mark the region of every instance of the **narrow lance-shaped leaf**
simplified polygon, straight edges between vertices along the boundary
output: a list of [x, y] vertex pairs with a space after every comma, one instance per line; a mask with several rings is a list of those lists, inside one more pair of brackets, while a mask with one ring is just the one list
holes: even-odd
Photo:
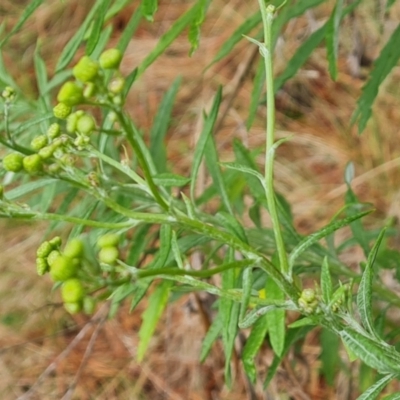
[[247, 375], [250, 379], [252, 383], [255, 383], [257, 374], [256, 373], [256, 368], [254, 363], [254, 359], [263, 343], [266, 335], [268, 331], [268, 324], [266, 318], [266, 314], [265, 316], [260, 317], [254, 325], [243, 349], [242, 356], [243, 366]]
[[374, 63], [374, 68], [369, 77], [369, 79], [362, 89], [362, 93], [358, 100], [356, 109], [352, 117], [352, 124], [358, 119], [358, 130], [360, 135], [363, 132], [369, 119], [372, 114], [372, 106], [378, 94], [379, 88], [392, 69], [397, 65], [400, 57], [400, 25], [398, 25], [397, 29], [392, 33], [387, 43]]
[[147, 20], [152, 22], [154, 20], [154, 16], [158, 8], [158, 0], [142, 0], [142, 2], [141, 7], [143, 16], [144, 16]]
[[142, 324], [139, 331], [139, 341], [137, 353], [137, 360], [141, 362], [149, 345], [151, 339], [153, 335], [157, 324], [167, 304], [168, 299], [171, 286], [172, 286], [172, 281], [165, 280], [158, 286], [149, 298], [147, 307], [142, 316]]
[[217, 117], [219, 108], [222, 98], [222, 91], [221, 87], [220, 87], [215, 97], [211, 110], [210, 114], [206, 120], [202, 131], [196, 146], [194, 153], [192, 164], [190, 193], [192, 201], [194, 201], [195, 195], [194, 197], [195, 184], [197, 176], [201, 163], [205, 150], [206, 145], [208, 138], [212, 131]]
[[327, 53], [329, 65], [329, 71], [331, 76], [333, 80], [336, 80], [338, 71], [337, 68], [337, 64], [339, 41], [339, 30], [342, 12], [343, 10], [343, 0], [337, 0], [335, 7], [329, 19], [327, 26], [326, 37], [326, 41]]
[[339, 351], [340, 339], [336, 334], [329, 330], [323, 329], [320, 335], [320, 339], [322, 351], [320, 357], [322, 364], [322, 372], [328, 384], [332, 387], [334, 386], [335, 376], [339, 369], [340, 361]]
[[398, 393], [394, 393], [390, 395], [384, 397], [382, 400], [400, 400], [400, 392], [396, 392]]
[[327, 257], [324, 257], [324, 258], [321, 269], [321, 281], [320, 283], [322, 295], [323, 300], [325, 304], [329, 304], [331, 300], [332, 296], [333, 289], [331, 277], [329, 267], [329, 263]]
[[197, 12], [190, 26], [188, 36], [191, 47], [189, 54], [191, 57], [197, 49], [199, 45], [200, 37], [200, 28], [204, 21], [207, 10], [211, 0], [197, 0]]
[[318, 231], [304, 238], [292, 251], [289, 257], [289, 264], [292, 269], [295, 260], [305, 251], [316, 242], [335, 231], [343, 227], [348, 225], [352, 222], [365, 216], [372, 212], [374, 210], [369, 210], [367, 211], [361, 212], [349, 217], [345, 218], [341, 220], [332, 222]]
[[377, 239], [369, 255], [367, 262], [360, 284], [357, 295], [357, 306], [360, 314], [361, 320], [363, 324], [367, 331], [373, 335], [378, 338], [378, 336], [374, 327], [373, 317], [372, 310], [372, 284], [374, 275], [374, 271], [373, 266], [381, 243], [384, 237], [386, 229], [383, 229]]
[[241, 305], [240, 310], [239, 323], [243, 320], [248, 307], [251, 294], [253, 279], [253, 272], [251, 268], [247, 268], [243, 271], [242, 280], [242, 285], [243, 293]]
[[[285, 333], [285, 309], [276, 309], [266, 314], [266, 317], [271, 345], [274, 351], [278, 356], [282, 356], [283, 351], [284, 347]], [[273, 279], [268, 278], [266, 284], [265, 291], [266, 289], [266, 298], [269, 300], [273, 300], [284, 301], [285, 296], [281, 288], [277, 285]]]
[[220, 316], [220, 314], [218, 314], [215, 318], [209, 329], [206, 334], [203, 340], [200, 355], [200, 362], [204, 362], [210, 351], [214, 342], [216, 341], [222, 330], [223, 326], [223, 320]]
[[[390, 374], [385, 376], [375, 383], [370, 387], [362, 394], [356, 399], [358, 400], [373, 400], [377, 399], [379, 395], [386, 386], [395, 376], [394, 374]], [[400, 399], [400, 392], [398, 395], [398, 399]], [[385, 399], [387, 399], [386, 396]], [[393, 400], [395, 399], [390, 399]]]

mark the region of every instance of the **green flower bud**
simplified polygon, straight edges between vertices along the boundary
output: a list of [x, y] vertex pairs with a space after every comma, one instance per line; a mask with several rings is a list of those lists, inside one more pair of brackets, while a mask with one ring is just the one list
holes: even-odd
[[16, 95], [15, 89], [9, 86], [6, 86], [2, 93], [2, 97], [7, 100], [13, 100], [15, 97], [15, 93]]
[[76, 314], [80, 312], [82, 308], [82, 304], [79, 302], [75, 303], [64, 303], [64, 307], [67, 312], [71, 314]]
[[24, 158], [21, 154], [17, 153], [10, 153], [3, 158], [3, 166], [5, 170], [13, 172], [18, 172], [22, 170], [23, 166], [23, 158]]
[[39, 150], [38, 155], [44, 160], [48, 159], [52, 157], [57, 147], [53, 145], [48, 145], [50, 146], [46, 146]]
[[72, 108], [68, 105], [64, 103], [60, 102], [53, 108], [53, 113], [56, 118], [62, 119], [66, 119], [70, 114], [72, 110]]
[[108, 246], [102, 248], [99, 253], [98, 256], [100, 262], [103, 263], [111, 265], [115, 264], [115, 263], [119, 256], [119, 252], [117, 248], [112, 246]]
[[84, 288], [82, 284], [79, 279], [73, 278], [75, 279], [70, 279], [64, 282], [64, 283], [61, 289], [61, 296], [64, 302], [67, 303], [75, 303], [79, 302], [83, 299], [84, 295]]
[[60, 236], [56, 236], [54, 237], [50, 240], [49, 241], [49, 242], [55, 250], [61, 246], [62, 242], [62, 240]]
[[301, 294], [301, 298], [308, 303], [311, 303], [316, 299], [315, 290], [311, 289], [304, 289]]
[[95, 128], [95, 123], [94, 119], [91, 115], [87, 114], [84, 115], [78, 119], [77, 124], [76, 130], [80, 133], [84, 135], [89, 135]]
[[58, 123], [55, 123], [51, 124], [47, 131], [47, 136], [51, 139], [53, 139], [59, 136], [61, 131], [60, 126]]
[[77, 113], [75, 112], [76, 113], [71, 113], [68, 117], [66, 123], [66, 128], [67, 132], [72, 133], [73, 133], [76, 131], [77, 123], [79, 118]]
[[108, 86], [108, 90], [112, 93], [115, 94], [120, 94], [122, 91], [124, 87], [125, 83], [125, 79], [122, 77], [117, 77], [113, 79], [112, 79]]
[[83, 243], [80, 239], [76, 238], [70, 240], [65, 246], [63, 253], [65, 257], [72, 258], [80, 258], [83, 254], [84, 248]]
[[99, 67], [98, 64], [87, 56], [83, 56], [75, 66], [73, 69], [73, 75], [79, 80], [83, 82], [89, 82], [93, 80], [97, 75]]
[[76, 161], [76, 157], [74, 155], [70, 154], [65, 154], [61, 157], [60, 161], [66, 166], [72, 166], [74, 165]]
[[53, 163], [55, 164], [50, 164], [48, 167], [48, 172], [51, 174], [55, 174], [59, 173], [61, 168], [59, 164]]
[[83, 299], [83, 310], [86, 315], [91, 315], [94, 313], [96, 306], [96, 301], [93, 297], [87, 296], [86, 295]]
[[36, 259], [36, 266], [37, 274], [40, 276], [42, 276], [49, 271], [49, 266], [47, 262], [44, 258], [39, 257], [39, 258]]
[[54, 261], [61, 255], [60, 251], [56, 250], [52, 250], [47, 257], [47, 262], [50, 267], [50, 268], [54, 265]]
[[34, 154], [29, 156], [25, 156], [23, 159], [23, 166], [26, 172], [33, 174], [37, 173], [37, 172], [41, 171], [41, 170], [43, 166], [42, 162], [42, 158], [37, 154]]
[[59, 255], [53, 262], [50, 271], [51, 278], [55, 281], [65, 281], [72, 278], [76, 275], [79, 264], [74, 260], [61, 255]]
[[59, 92], [57, 96], [57, 100], [61, 103], [63, 103], [70, 106], [74, 106], [79, 104], [82, 103], [83, 99], [83, 89], [79, 85], [74, 82], [69, 81], [69, 82], [64, 83]]
[[99, 62], [101, 67], [105, 69], [117, 69], [119, 66], [122, 59], [122, 55], [121, 51], [115, 48], [113, 48], [105, 51], [100, 55]]
[[31, 144], [31, 148], [36, 151], [38, 151], [44, 147], [48, 144], [48, 137], [45, 135], [39, 135], [32, 139]]
[[39, 247], [37, 250], [36, 254], [38, 258], [43, 258], [45, 259], [50, 253], [53, 249], [53, 247], [49, 241], [44, 241]]
[[120, 237], [118, 234], [111, 233], [101, 236], [97, 241], [97, 245], [99, 248], [110, 247], [117, 247], [118, 243], [119, 243]]

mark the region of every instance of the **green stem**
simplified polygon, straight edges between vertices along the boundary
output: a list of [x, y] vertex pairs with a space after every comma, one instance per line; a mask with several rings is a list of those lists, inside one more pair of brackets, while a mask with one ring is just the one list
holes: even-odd
[[265, 51], [262, 52], [265, 66], [266, 84], [267, 89], [266, 92], [267, 110], [266, 127], [265, 171], [264, 175], [265, 179], [266, 195], [268, 207], [272, 222], [279, 259], [281, 273], [287, 276], [289, 272], [289, 265], [279, 220], [274, 191], [274, 160], [275, 120], [275, 106], [274, 89], [273, 62], [272, 25], [275, 7], [271, 5], [265, 7], [265, 0], [258, 0], [263, 22], [264, 38]]

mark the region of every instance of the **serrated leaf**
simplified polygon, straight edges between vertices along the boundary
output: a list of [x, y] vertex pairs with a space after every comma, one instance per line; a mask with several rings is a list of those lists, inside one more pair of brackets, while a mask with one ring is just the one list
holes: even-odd
[[361, 212], [349, 217], [345, 218], [341, 220], [332, 222], [318, 231], [306, 237], [294, 248], [290, 254], [289, 258], [289, 262], [290, 268], [292, 268], [296, 259], [305, 251], [312, 245], [321, 239], [335, 231], [343, 227], [348, 225], [352, 222], [359, 219], [372, 212], [374, 210], [369, 210], [367, 211]]
[[[150, 153], [154, 160], [157, 171], [160, 173], [166, 172], [167, 168], [167, 159], [165, 139], [166, 134], [171, 121], [171, 114], [178, 89], [181, 82], [181, 77], [177, 77], [169, 89], [164, 95], [154, 120], [152, 128], [150, 132]], [[171, 185], [174, 186], [182, 186], [180, 185]]]
[[374, 276], [374, 272], [373, 267], [376, 257], [378, 253], [379, 247], [385, 235], [386, 229], [383, 229], [377, 239], [369, 255], [367, 262], [359, 287], [357, 295], [357, 306], [360, 314], [361, 320], [364, 326], [368, 332], [378, 338], [378, 336], [374, 327], [373, 317], [372, 310], [372, 284]]
[[397, 64], [400, 58], [400, 48], [399, 44], [400, 40], [400, 24], [391, 35], [388, 41], [377, 58], [374, 63], [374, 68], [369, 76], [368, 82], [363, 86], [362, 93], [357, 102], [357, 107], [352, 117], [352, 124], [358, 119], [358, 131], [360, 135], [363, 132], [369, 119], [372, 114], [372, 106], [378, 94], [380, 86], [391, 71]]
[[321, 269], [321, 281], [320, 283], [322, 295], [323, 300], [325, 304], [329, 304], [331, 300], [333, 291], [333, 287], [330, 273], [329, 266], [328, 258], [324, 256], [324, 258]]
[[246, 341], [242, 354], [242, 360], [244, 369], [247, 375], [250, 379], [252, 383], [255, 383], [257, 374], [256, 372], [256, 368], [254, 363], [254, 359], [263, 343], [266, 335], [268, 331], [268, 324], [266, 318], [266, 314], [257, 320], [253, 327], [249, 336]]
[[216, 341], [222, 330], [223, 326], [223, 322], [222, 318], [218, 315], [217, 316], [212, 323], [203, 340], [201, 348], [200, 357], [200, 362], [204, 362], [210, 351], [214, 342]]
[[336, 81], [338, 72], [337, 67], [338, 52], [339, 44], [339, 30], [343, 9], [343, 0], [337, 0], [333, 11], [327, 23], [326, 38], [327, 55], [329, 64], [329, 71], [332, 79]]
[[[361, 395], [356, 399], [358, 400], [373, 400], [377, 399], [379, 395], [386, 386], [395, 376], [394, 374], [390, 374], [385, 376], [378, 381], [370, 387]], [[391, 400], [400, 399], [400, 393], [397, 393], [398, 397], [392, 398], [391, 399]], [[388, 397], [383, 398], [388, 400]], [[388, 396], [391, 397], [392, 395]]]
[[171, 286], [173, 282], [166, 280], [159, 284], [148, 300], [148, 304], [146, 309], [142, 315], [142, 323], [138, 333], [139, 341], [137, 352], [137, 358], [138, 362], [142, 361], [149, 345], [157, 324], [167, 304]]

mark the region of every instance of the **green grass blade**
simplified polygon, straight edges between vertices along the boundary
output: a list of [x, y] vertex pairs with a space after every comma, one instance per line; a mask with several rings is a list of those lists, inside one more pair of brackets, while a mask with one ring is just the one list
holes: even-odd
[[90, 34], [87, 40], [86, 49], [86, 54], [91, 55], [95, 49], [99, 41], [101, 34], [106, 14], [111, 4], [112, 0], [104, 0], [99, 8], [93, 21], [91, 27]]
[[0, 41], [0, 50], [4, 44], [19, 30], [36, 10], [43, 2], [43, 0], [34, 0], [29, 2], [27, 6], [25, 7], [23, 12], [21, 16], [10, 32]]
[[65, 68], [71, 61], [83, 40], [86, 32], [92, 22], [105, 1], [109, 0], [97, 0], [93, 7], [92, 7], [84, 21], [64, 48], [58, 61], [56, 67], [56, 73]]
[[400, 58], [400, 24], [394, 32], [393, 32], [385, 46], [382, 50], [379, 56], [374, 63], [374, 68], [369, 77], [369, 79], [362, 89], [362, 93], [357, 102], [357, 107], [352, 117], [352, 124], [358, 119], [358, 130], [360, 135], [363, 132], [369, 119], [372, 114], [372, 106], [378, 94], [379, 89], [382, 83], [391, 71], [397, 64]]
[[200, 362], [204, 362], [206, 358], [211, 350], [213, 343], [216, 341], [220, 334], [222, 330], [223, 326], [223, 322], [222, 318], [218, 314], [215, 318], [205, 336], [202, 343], [200, 355]]
[[149, 345], [157, 324], [167, 304], [171, 287], [173, 282], [166, 280], [159, 284], [148, 300], [147, 308], [142, 315], [142, 324], [138, 332], [139, 342], [137, 352], [137, 357], [138, 363], [142, 361]]
[[154, 121], [150, 134], [150, 153], [153, 159], [157, 171], [160, 173], [167, 171], [167, 159], [165, 139], [166, 134], [171, 121], [171, 114], [178, 89], [181, 82], [181, 77], [177, 77], [169, 89], [164, 95], [156, 115]]
[[385, 235], [385, 229], [383, 229], [377, 239], [369, 255], [365, 269], [362, 276], [357, 295], [357, 306], [360, 314], [361, 320], [364, 326], [368, 332], [378, 338], [379, 338], [374, 327], [374, 319], [372, 311], [372, 284], [374, 276], [374, 270], [373, 266], [378, 253], [379, 247]]
[[[361, 395], [356, 399], [359, 400], [373, 400], [377, 399], [379, 395], [386, 386], [395, 376], [396, 375], [390, 374], [385, 376], [378, 381], [370, 387]], [[390, 400], [400, 399], [400, 393], [395, 394], [398, 397], [391, 398], [392, 395], [388, 396], [383, 399]]]
[[[112, 6], [109, 9], [106, 15], [105, 19], [108, 20], [119, 13], [121, 11], [127, 6], [132, 3], [132, 0], [116, 0]], [[138, 9], [140, 9], [139, 6]]]
[[203, 156], [205, 151], [206, 145], [208, 138], [211, 134], [217, 118], [219, 108], [222, 98], [222, 90], [220, 86], [215, 97], [211, 110], [210, 115], [206, 119], [203, 129], [201, 133], [195, 149], [192, 163], [191, 178], [190, 194], [192, 202], [194, 202], [194, 193], [196, 180]]
[[[268, 327], [269, 336], [272, 348], [277, 356], [282, 356], [284, 348], [285, 332], [285, 309], [274, 309], [266, 314], [266, 319]], [[283, 292], [273, 279], [269, 278], [267, 280], [265, 289], [266, 293], [266, 300], [283, 301], [285, 298], [284, 294]]]
[[110, 39], [111, 35], [113, 32], [113, 27], [112, 25], [108, 25], [101, 33], [98, 40], [96, 45], [92, 53], [91, 52], [91, 57], [96, 60], [104, 50], [106, 46]]
[[338, 221], [332, 222], [318, 231], [304, 238], [292, 251], [289, 257], [289, 264], [291, 267], [294, 265], [294, 261], [305, 251], [316, 242], [335, 231], [343, 227], [348, 225], [352, 222], [361, 218], [371, 213], [374, 210], [367, 210], [369, 211], [360, 212], [356, 214]]
[[244, 369], [247, 375], [253, 384], [256, 382], [257, 373], [256, 368], [254, 363], [254, 359], [262, 345], [265, 339], [265, 337], [268, 331], [268, 324], [266, 318], [266, 314], [258, 319], [254, 325], [243, 349], [242, 356], [242, 360]]
[[253, 87], [252, 91], [248, 117], [246, 121], [246, 127], [249, 131], [256, 117], [261, 95], [264, 87], [265, 77], [265, 70], [264, 63], [263, 59], [260, 59], [257, 68], [256, 74], [253, 81]]
[[142, 0], [141, 6], [142, 14], [147, 20], [153, 22], [154, 20], [154, 16], [158, 8], [158, 0]]
[[155, 61], [176, 38], [190, 23], [195, 15], [196, 11], [196, 5], [195, 5], [182, 15], [165, 34], [161, 36], [156, 46], [142, 62], [138, 67], [137, 76], [139, 76]]

